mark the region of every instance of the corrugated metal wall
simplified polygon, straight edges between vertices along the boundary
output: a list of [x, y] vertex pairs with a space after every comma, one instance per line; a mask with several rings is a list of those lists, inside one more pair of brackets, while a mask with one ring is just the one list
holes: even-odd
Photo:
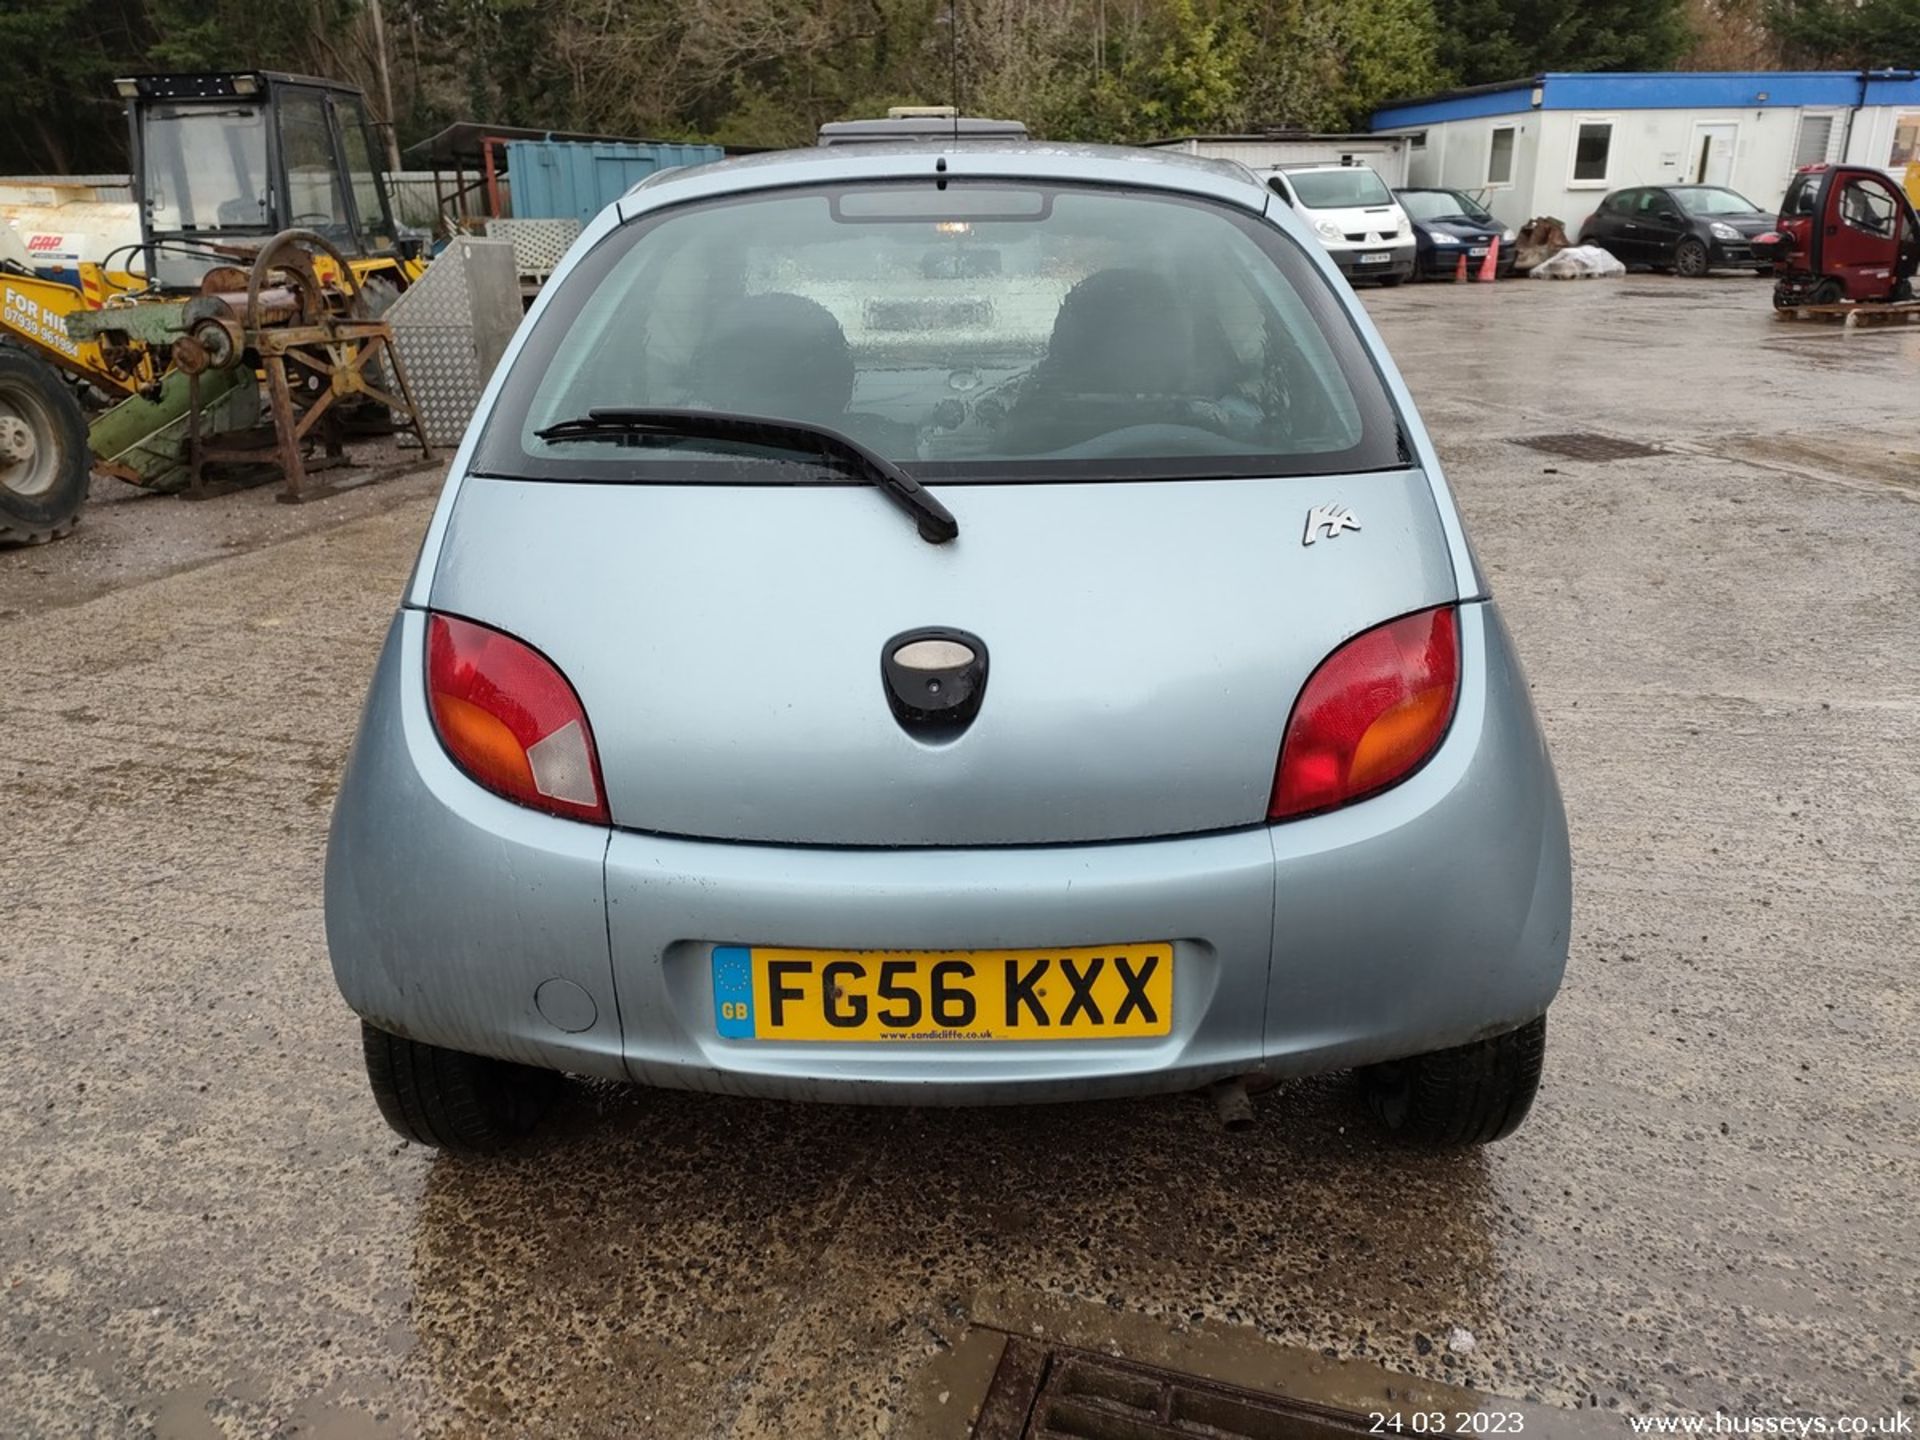
[[[130, 177], [124, 173], [68, 176], [0, 176], [0, 191], [90, 189], [93, 199], [104, 202], [131, 203], [133, 199]], [[422, 228], [432, 228], [438, 215], [433, 171], [395, 171], [389, 174], [389, 191], [396, 215], [402, 222]], [[41, 203], [60, 203], [70, 200], [72, 195], [48, 195]], [[443, 182], [450, 188], [453, 182], [450, 173]], [[23, 199], [16, 195], [8, 195], [9, 199]]]
[[1356, 161], [1370, 165], [1388, 186], [1397, 187], [1407, 184], [1408, 164], [1406, 137], [1379, 135], [1313, 135], [1283, 138], [1251, 137], [1193, 137], [1158, 143], [1152, 148], [1172, 148], [1204, 157], [1234, 160], [1256, 171], [1288, 164], [1337, 162], [1344, 155], [1352, 155]]
[[[636, 183], [660, 169], [722, 160], [724, 151], [715, 145], [660, 143], [585, 143], [550, 141], [508, 142], [508, 172], [499, 185], [513, 216], [520, 218], [575, 218], [583, 224]], [[49, 194], [11, 197], [51, 204], [74, 196], [56, 195], [51, 191], [91, 190], [93, 200], [127, 203], [133, 199], [129, 176], [122, 174], [62, 176], [0, 176], [0, 186]], [[391, 172], [388, 189], [397, 219], [419, 228], [434, 228], [438, 214], [432, 170]], [[485, 206], [484, 195], [469, 195], [469, 205]], [[449, 171], [441, 182], [450, 191], [455, 180]], [[478, 175], [470, 170], [465, 178], [471, 183]]]
[[133, 199], [130, 176], [123, 174], [80, 175], [0, 176], [0, 186], [11, 188], [47, 188], [92, 190], [92, 200], [113, 203], [127, 203]]
[[[389, 192], [395, 216], [401, 223], [423, 229], [434, 229], [440, 212], [436, 196], [434, 172], [426, 170], [390, 172], [388, 176]], [[455, 182], [452, 173], [448, 172], [442, 178], [442, 186], [450, 192]], [[478, 203], [470, 195], [469, 204]], [[467, 178], [470, 182], [473, 177], [470, 172]]]
[[637, 144], [546, 141], [511, 141], [506, 144], [508, 172], [512, 180], [512, 211], [515, 218], [577, 218], [583, 225], [632, 186], [660, 169], [706, 163], [723, 158], [722, 148], [711, 145], [652, 143]]

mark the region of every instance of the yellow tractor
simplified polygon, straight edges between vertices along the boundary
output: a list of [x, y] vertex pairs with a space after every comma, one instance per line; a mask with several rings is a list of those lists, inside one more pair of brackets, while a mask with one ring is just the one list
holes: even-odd
[[[259, 429], [265, 406], [256, 374], [271, 372], [252, 326], [358, 324], [361, 339], [376, 334], [378, 316], [424, 270], [424, 237], [407, 237], [395, 222], [378, 141], [358, 88], [308, 76], [255, 72], [143, 75], [115, 82], [127, 104], [139, 239], [87, 257], [48, 254], [35, 235], [0, 222], [0, 541], [32, 542], [62, 535], [76, 520], [93, 470], [155, 489], [182, 489], [199, 474], [199, 447], [225, 433]], [[363, 359], [332, 388], [386, 398], [367, 377], [398, 366], [388, 345], [374, 365]], [[250, 305], [232, 298], [253, 291]]]

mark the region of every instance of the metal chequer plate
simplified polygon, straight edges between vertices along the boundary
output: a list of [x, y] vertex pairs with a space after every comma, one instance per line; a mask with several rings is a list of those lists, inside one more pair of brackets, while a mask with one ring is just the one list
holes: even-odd
[[457, 444], [522, 315], [512, 247], [505, 241], [461, 237], [449, 243], [421, 276], [385, 314], [415, 396], [430, 444], [451, 447]]
[[571, 217], [562, 218], [494, 219], [487, 223], [488, 238], [507, 240], [512, 245], [517, 271], [522, 276], [542, 278], [550, 274], [583, 230], [580, 221]]

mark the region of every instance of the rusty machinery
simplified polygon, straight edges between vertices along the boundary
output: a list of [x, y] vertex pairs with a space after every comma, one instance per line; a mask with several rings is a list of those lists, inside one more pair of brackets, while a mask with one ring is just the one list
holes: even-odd
[[[87, 497], [90, 469], [162, 492], [187, 488], [188, 376], [173, 362], [173, 349], [189, 335], [183, 308], [213, 298], [194, 318], [232, 321], [246, 344], [202, 346], [194, 419], [201, 438], [259, 428], [262, 413], [256, 366], [296, 441], [337, 442], [340, 414], [375, 391], [407, 400], [390, 347], [355, 329], [421, 278], [424, 238], [403, 232], [392, 212], [376, 133], [358, 88], [329, 80], [263, 71], [129, 76], [114, 83], [127, 102], [135, 205], [86, 205], [87, 225], [67, 224], [61, 206], [7, 210], [22, 231], [0, 222], [0, 437], [0, 544], [54, 539], [72, 527]], [[284, 244], [304, 252], [305, 260], [281, 251], [264, 291], [287, 291], [250, 316], [243, 302], [251, 263]], [[289, 494], [312, 494], [298, 444], [290, 449]], [[287, 226], [310, 226], [328, 238], [287, 241]], [[74, 248], [53, 265], [41, 240]], [[282, 329], [305, 329], [305, 337], [254, 342]]]
[[[248, 268], [221, 265], [206, 272], [199, 295], [185, 302], [171, 353], [174, 366], [187, 377], [186, 497], [200, 498], [264, 478], [258, 472], [269, 466], [285, 479], [279, 499], [293, 504], [331, 492], [336, 487], [310, 483], [311, 474], [347, 463], [345, 445], [351, 410], [381, 406], [420, 441], [422, 459], [432, 457], [410, 386], [386, 321], [367, 313], [366, 299], [347, 264], [324, 236], [293, 228], [267, 240]], [[233, 389], [248, 387], [257, 373], [265, 382], [267, 423], [237, 427], [209, 417], [231, 415]], [[252, 477], [213, 477], [211, 467], [243, 467]], [[315, 260], [331, 261], [329, 279], [322, 280]], [[310, 444], [320, 451], [310, 459], [305, 452]]]

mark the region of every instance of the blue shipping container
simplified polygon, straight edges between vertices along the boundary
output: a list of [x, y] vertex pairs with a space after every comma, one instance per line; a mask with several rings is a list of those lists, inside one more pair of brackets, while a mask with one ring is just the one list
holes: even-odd
[[716, 145], [657, 143], [591, 143], [552, 141], [508, 141], [506, 147], [512, 213], [515, 218], [577, 218], [583, 225], [635, 184], [661, 169], [722, 160], [724, 151]]

